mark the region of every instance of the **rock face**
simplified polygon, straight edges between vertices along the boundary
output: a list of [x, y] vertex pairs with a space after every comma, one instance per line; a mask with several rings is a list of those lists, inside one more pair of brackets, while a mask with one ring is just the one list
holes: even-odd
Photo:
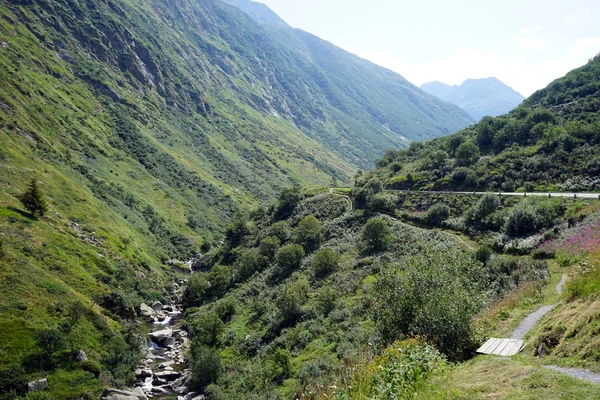
[[44, 379], [29, 382], [27, 386], [28, 386], [28, 391], [31, 392], [42, 391], [46, 389], [48, 385], [47, 378], [42, 378]]
[[130, 391], [127, 391], [109, 388], [104, 391], [101, 398], [103, 400], [148, 400], [148, 398], [141, 388], [136, 388]]

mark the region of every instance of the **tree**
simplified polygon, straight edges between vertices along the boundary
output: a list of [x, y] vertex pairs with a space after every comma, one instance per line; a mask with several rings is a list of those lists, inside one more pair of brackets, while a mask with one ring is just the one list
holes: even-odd
[[301, 220], [294, 232], [294, 242], [303, 246], [305, 251], [308, 252], [315, 250], [320, 246], [322, 239], [322, 222], [317, 219], [314, 215], [308, 215]]
[[195, 342], [208, 346], [216, 346], [219, 342], [220, 338], [225, 326], [223, 322], [215, 312], [210, 311], [194, 318], [191, 329]]
[[275, 220], [280, 220], [288, 218], [293, 212], [302, 199], [302, 196], [300, 192], [299, 188], [296, 187], [283, 190], [279, 198], [277, 206], [274, 215]]
[[47, 204], [41, 191], [37, 184], [35, 177], [31, 181], [26, 191], [18, 197], [18, 198], [29, 213], [36, 217], [36, 215], [43, 216], [47, 211]]
[[278, 249], [280, 245], [281, 241], [278, 237], [274, 236], [267, 236], [261, 240], [259, 247], [259, 252], [262, 256], [267, 258], [269, 260], [273, 260]]
[[52, 366], [52, 358], [53, 354], [65, 348], [66, 346], [66, 339], [64, 334], [58, 330], [54, 329], [43, 329], [35, 332], [34, 337], [36, 344], [41, 351], [42, 360], [45, 366], [50, 367]]
[[0, 260], [2, 260], [6, 255], [4, 248], [4, 244], [2, 240], [0, 240]]
[[299, 268], [303, 259], [305, 255], [305, 251], [301, 245], [294, 244], [282, 247], [276, 254], [277, 267], [276, 271], [277, 275], [282, 278], [287, 276], [293, 271]]
[[476, 144], [470, 142], [465, 142], [460, 145], [457, 149], [455, 155], [459, 166], [469, 166], [474, 164], [478, 160], [480, 155], [480, 151]]
[[366, 224], [362, 232], [362, 239], [366, 246], [366, 250], [373, 252], [385, 250], [389, 245], [391, 241], [391, 231], [385, 220], [381, 218], [371, 218]]
[[312, 261], [312, 266], [315, 276], [319, 278], [323, 278], [332, 272], [337, 268], [339, 261], [340, 257], [337, 253], [330, 249], [325, 248], [318, 251]]

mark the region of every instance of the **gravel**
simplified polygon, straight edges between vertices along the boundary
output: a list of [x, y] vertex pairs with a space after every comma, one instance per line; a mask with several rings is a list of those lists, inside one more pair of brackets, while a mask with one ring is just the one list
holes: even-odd
[[587, 381], [596, 384], [600, 384], [600, 374], [592, 372], [586, 369], [578, 369], [562, 367], [554, 366], [545, 366], [545, 368], [565, 374], [575, 378]]
[[542, 307], [536, 311], [528, 315], [519, 325], [511, 335], [511, 339], [515, 339], [519, 340], [523, 339], [526, 334], [534, 327], [541, 318], [555, 307], [555, 305], [548, 305]]

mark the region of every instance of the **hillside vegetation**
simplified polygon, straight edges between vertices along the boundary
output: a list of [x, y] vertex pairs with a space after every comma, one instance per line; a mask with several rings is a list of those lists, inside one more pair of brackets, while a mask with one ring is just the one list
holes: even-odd
[[600, 120], [598, 112], [600, 101], [600, 55], [584, 66], [551, 83], [548, 87], [535, 93], [507, 115], [494, 118], [485, 118], [479, 123], [451, 136], [424, 143], [412, 143], [409, 149], [400, 151], [390, 150], [378, 163], [379, 168], [360, 181], [358, 186], [364, 185], [371, 176], [377, 176], [386, 188], [397, 189], [508, 191], [600, 191]]
[[[367, 167], [389, 147], [398, 148], [406, 144], [393, 130], [401, 124], [388, 109], [381, 108], [367, 77], [356, 84], [334, 85], [325, 71], [312, 61], [312, 53], [273, 36], [241, 11], [218, 1], [68, 1], [20, 0], [0, 3], [0, 244], [2, 295], [0, 302], [0, 396], [11, 399], [24, 393], [26, 380], [48, 376], [50, 397], [61, 398], [97, 397], [104, 386], [129, 386], [133, 380], [132, 371], [144, 354], [139, 350], [145, 333], [134, 321], [141, 302], [171, 301], [177, 283], [190, 268], [180, 262], [208, 250], [222, 235], [237, 210], [275, 199], [282, 189], [301, 184], [348, 182], [357, 167]], [[414, 138], [443, 135], [442, 123], [458, 129], [471, 121], [458, 108], [448, 107], [419, 122], [427, 128], [403, 133]], [[19, 200], [33, 179], [47, 203], [46, 213], [32, 212]], [[423, 98], [422, 107], [433, 108], [437, 101], [415, 89]], [[73, 361], [81, 349], [88, 355], [87, 363]], [[361, 62], [353, 58], [352, 67], [361, 73]], [[399, 76], [389, 75], [390, 79], [404, 82]]]

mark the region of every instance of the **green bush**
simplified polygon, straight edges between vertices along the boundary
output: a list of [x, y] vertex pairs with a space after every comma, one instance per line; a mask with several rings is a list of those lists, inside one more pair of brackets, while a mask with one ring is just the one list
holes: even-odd
[[476, 205], [467, 211], [465, 215], [465, 222], [470, 226], [476, 227], [478, 229], [483, 229], [494, 228], [493, 214], [500, 208], [500, 201], [498, 196], [491, 193], [487, 193], [478, 201]]
[[322, 278], [328, 275], [337, 269], [340, 257], [337, 253], [330, 249], [325, 248], [318, 251], [312, 261], [312, 266], [314, 274], [317, 278]]
[[280, 319], [283, 324], [293, 324], [301, 314], [301, 308], [308, 299], [308, 297], [310, 286], [306, 280], [300, 280], [287, 284], [281, 288], [277, 297], [275, 303]]
[[383, 400], [413, 399], [417, 385], [432, 375], [444, 372], [449, 367], [445, 357], [434, 348], [425, 343], [414, 340], [395, 343], [383, 352], [375, 361], [375, 366], [371, 384], [372, 386], [369, 398]]
[[464, 142], [460, 144], [456, 150], [455, 155], [458, 165], [467, 167], [473, 165], [478, 160], [480, 155], [480, 151], [476, 144], [472, 142]]
[[428, 226], [437, 227], [441, 226], [443, 222], [449, 218], [450, 214], [450, 208], [444, 204], [439, 203], [434, 205], [428, 210], [425, 220]]
[[284, 278], [288, 276], [295, 270], [299, 269], [305, 254], [304, 248], [301, 245], [295, 244], [282, 247], [276, 254], [276, 259], [277, 263], [276, 270], [276, 275], [281, 278]]
[[225, 322], [229, 321], [235, 313], [237, 308], [236, 305], [236, 300], [232, 297], [228, 297], [223, 299], [216, 303], [214, 310], [221, 320]]
[[367, 251], [372, 252], [382, 251], [386, 249], [391, 242], [391, 231], [386, 221], [382, 218], [370, 218], [364, 227], [362, 233], [362, 239]]
[[235, 267], [236, 272], [235, 275], [235, 279], [238, 283], [246, 280], [252, 276], [255, 273], [260, 271], [267, 266], [267, 259], [259, 253], [259, 250], [255, 249], [245, 249], [239, 257], [236, 262]]
[[25, 392], [27, 381], [25, 370], [19, 364], [12, 364], [7, 366], [3, 366], [0, 370], [0, 400], [13, 400], [15, 394], [22, 394]]
[[294, 242], [303, 246], [306, 252], [310, 252], [316, 250], [320, 245], [323, 238], [322, 229], [323, 224], [313, 215], [308, 215], [300, 221], [294, 232]]
[[190, 385], [193, 390], [202, 392], [210, 384], [216, 383], [223, 370], [221, 357], [218, 350], [216, 349], [204, 346], [198, 343], [192, 342], [190, 356], [191, 354], [191, 372]]
[[42, 365], [46, 368], [51, 368], [54, 364], [53, 359], [53, 355], [58, 352], [65, 349], [67, 346], [67, 341], [64, 333], [56, 329], [42, 329], [35, 332], [34, 337], [35, 342], [40, 351]]
[[216, 312], [207, 312], [194, 315], [190, 330], [196, 345], [215, 346], [219, 343], [221, 335], [225, 327], [223, 322]]
[[259, 247], [259, 254], [271, 261], [274, 259], [276, 253], [280, 246], [281, 241], [278, 237], [274, 236], [267, 236], [261, 240]]
[[292, 215], [293, 212], [296, 208], [302, 199], [302, 196], [299, 188], [295, 187], [293, 188], [284, 189], [280, 195], [274, 214], [274, 218], [277, 220], [285, 219]]
[[330, 312], [334, 310], [338, 301], [340, 297], [339, 292], [330, 286], [324, 286], [320, 291], [316, 301], [318, 310], [325, 316], [329, 315]]
[[182, 296], [182, 304], [184, 308], [188, 308], [201, 306], [208, 297], [208, 295], [211, 286], [206, 273], [198, 272], [191, 275], [188, 280], [185, 290]]
[[456, 250], [449, 250], [442, 252], [426, 249], [419, 255], [408, 259], [404, 265], [388, 268], [382, 271], [375, 287], [374, 315], [378, 330], [386, 344], [402, 338], [414, 335], [422, 337], [433, 344], [452, 359], [463, 359], [471, 353], [474, 343], [474, 333], [471, 322], [474, 315], [480, 310], [484, 303], [483, 292], [486, 282], [486, 273], [481, 264], [468, 255]]

